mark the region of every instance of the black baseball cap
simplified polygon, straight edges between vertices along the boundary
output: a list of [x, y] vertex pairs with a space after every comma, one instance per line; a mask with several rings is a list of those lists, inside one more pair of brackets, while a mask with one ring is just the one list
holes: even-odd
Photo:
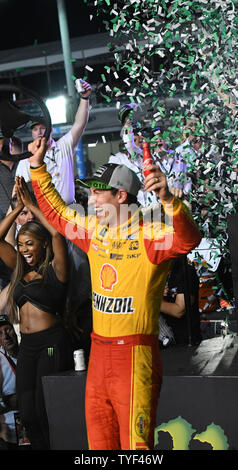
[[137, 196], [138, 192], [141, 187], [141, 183], [135, 172], [134, 172], [125, 165], [120, 165], [112, 163], [106, 163], [108, 164], [101, 165], [91, 177], [86, 178], [82, 180], [77, 180], [81, 186], [88, 188], [93, 187], [99, 189], [105, 190], [114, 189], [124, 189], [128, 193], [132, 195]]
[[36, 125], [42, 124], [43, 125], [46, 127], [46, 123], [44, 119], [45, 118], [39, 117], [39, 119], [35, 119], [34, 121], [30, 121], [29, 124], [30, 129], [31, 129]]

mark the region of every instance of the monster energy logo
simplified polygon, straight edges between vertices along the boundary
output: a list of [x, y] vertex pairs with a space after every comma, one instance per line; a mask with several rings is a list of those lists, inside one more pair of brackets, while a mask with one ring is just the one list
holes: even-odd
[[229, 446], [227, 438], [223, 430], [220, 426], [213, 423], [208, 425], [204, 432], [198, 433], [193, 429], [191, 424], [180, 416], [175, 419], [170, 420], [166, 423], [162, 423], [162, 424], [155, 428], [155, 446], [159, 444], [159, 431], [168, 432], [172, 438], [173, 444], [173, 450], [189, 450], [189, 443], [193, 440], [197, 440], [203, 443], [205, 442], [210, 444], [213, 450], [227, 450]]

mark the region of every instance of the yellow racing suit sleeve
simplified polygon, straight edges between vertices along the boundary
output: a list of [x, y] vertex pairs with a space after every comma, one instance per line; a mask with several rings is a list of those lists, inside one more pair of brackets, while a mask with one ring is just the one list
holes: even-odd
[[46, 164], [44, 164], [40, 167], [35, 169], [30, 168], [31, 174], [32, 186], [39, 206], [44, 216], [53, 227], [60, 233], [82, 249], [87, 253], [90, 245], [91, 235], [95, 225], [95, 217], [82, 216], [75, 210], [66, 205], [55, 188], [51, 181], [51, 176], [46, 169]]
[[157, 221], [156, 220], [148, 226], [148, 234], [145, 229], [144, 240], [145, 247], [149, 260], [154, 264], [160, 264], [165, 261], [188, 253], [197, 246], [198, 246], [201, 240], [201, 234], [187, 206], [180, 200], [174, 197], [170, 204], [163, 204], [166, 219], [165, 223], [161, 223], [161, 219]]

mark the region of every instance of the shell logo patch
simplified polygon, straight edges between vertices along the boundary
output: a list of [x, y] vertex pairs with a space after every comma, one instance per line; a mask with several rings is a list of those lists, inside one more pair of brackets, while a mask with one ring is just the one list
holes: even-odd
[[135, 426], [136, 434], [140, 437], [144, 437], [148, 429], [148, 418], [146, 414], [142, 412], [138, 414], [136, 419]]
[[102, 266], [100, 273], [101, 286], [103, 289], [112, 291], [113, 290], [113, 286], [118, 282], [118, 279], [117, 272], [113, 266], [107, 263]]

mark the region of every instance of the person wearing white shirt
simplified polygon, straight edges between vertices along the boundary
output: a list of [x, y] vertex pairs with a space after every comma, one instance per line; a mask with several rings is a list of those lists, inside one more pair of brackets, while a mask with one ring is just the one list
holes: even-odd
[[203, 143], [204, 140], [202, 135], [201, 128], [198, 118], [192, 116], [191, 118], [187, 120], [186, 125], [184, 129], [184, 133], [181, 144], [175, 149], [176, 154], [182, 157], [187, 165], [189, 171], [192, 166], [194, 161], [200, 157]]
[[[127, 120], [121, 131], [122, 141], [119, 145], [119, 152], [114, 155], [110, 155], [108, 162], [111, 163], [122, 164], [134, 171], [143, 185], [144, 178], [143, 171], [143, 152], [142, 148], [143, 138], [139, 133], [139, 129], [135, 128], [133, 130], [130, 120]], [[141, 188], [138, 193], [137, 198], [139, 205], [143, 207], [146, 207], [157, 204], [157, 198], [155, 193], [149, 193]]]
[[[82, 85], [85, 91], [80, 94], [80, 102], [73, 125], [69, 132], [64, 135], [56, 142], [53, 140], [51, 134], [48, 143], [48, 148], [44, 160], [47, 166], [47, 171], [52, 175], [52, 182], [66, 204], [72, 204], [75, 200], [74, 164], [74, 151], [88, 121], [89, 113], [89, 99], [91, 92], [91, 85], [84, 81], [82, 81]], [[30, 165], [28, 159], [19, 161], [16, 173], [16, 176], [23, 176], [26, 182], [30, 181]], [[39, 119], [39, 122], [33, 122], [31, 126], [32, 130], [32, 137], [34, 141], [45, 134], [46, 127], [43, 120]]]
[[[141, 156], [137, 154], [132, 160], [132, 158], [129, 152], [125, 149], [124, 151], [120, 151], [114, 155], [110, 155], [108, 162], [111, 163], [121, 164], [126, 166], [136, 173], [142, 184], [143, 184], [143, 160]], [[140, 189], [137, 196], [137, 199], [140, 206], [145, 207], [151, 204], [151, 202], [147, 199], [150, 195], [146, 193], [147, 192], [142, 189]], [[124, 146], [124, 143], [122, 142], [121, 146], [118, 147], [122, 149], [122, 146]]]
[[192, 165], [195, 160], [200, 157], [200, 150], [202, 146], [202, 141], [200, 138], [196, 138], [190, 139], [192, 138], [187, 138], [184, 142], [175, 149], [175, 151], [178, 155], [183, 157], [187, 165]]

